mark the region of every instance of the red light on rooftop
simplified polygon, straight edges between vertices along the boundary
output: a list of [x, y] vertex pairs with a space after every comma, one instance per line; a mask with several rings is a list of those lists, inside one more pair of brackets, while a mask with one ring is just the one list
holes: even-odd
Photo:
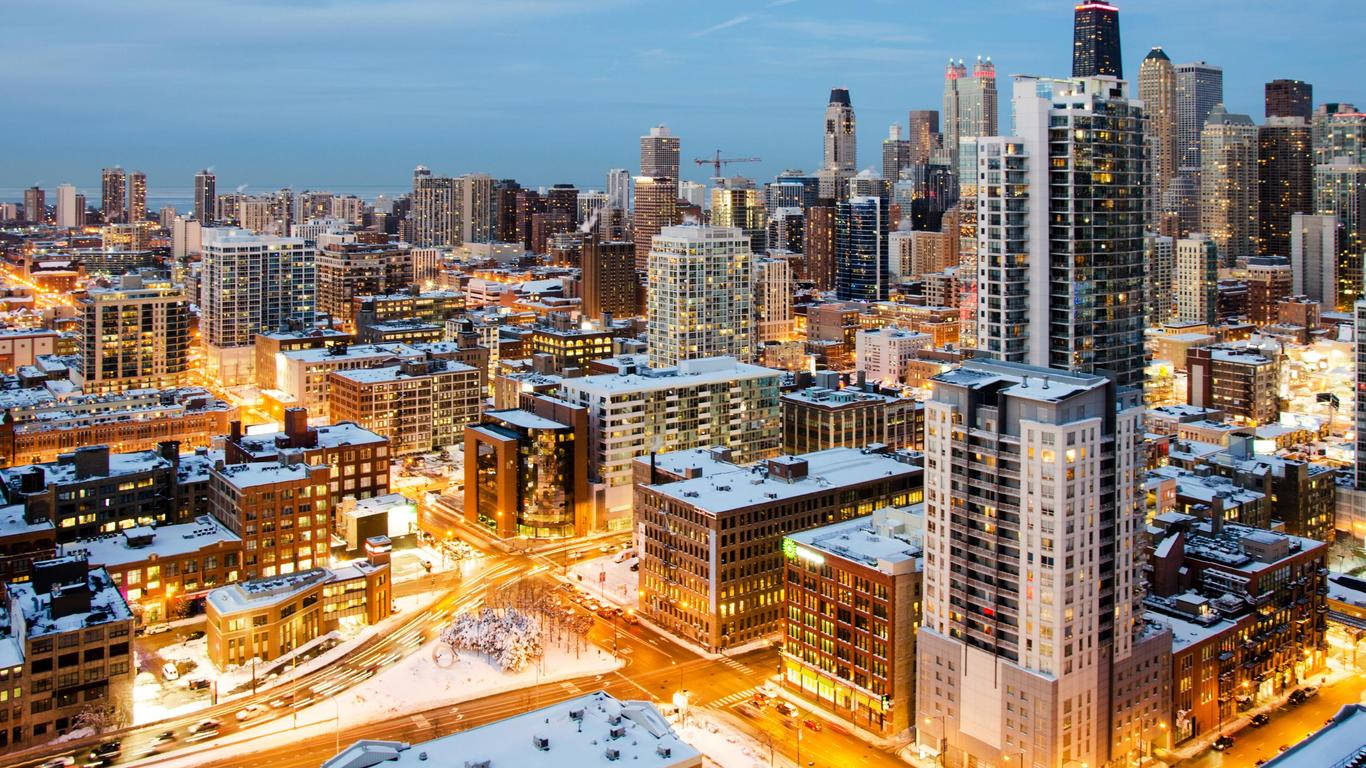
[[1089, 2], [1075, 6], [1075, 10], [1079, 11], [1086, 10], [1097, 10], [1118, 11], [1118, 7], [1107, 3], [1093, 2]]

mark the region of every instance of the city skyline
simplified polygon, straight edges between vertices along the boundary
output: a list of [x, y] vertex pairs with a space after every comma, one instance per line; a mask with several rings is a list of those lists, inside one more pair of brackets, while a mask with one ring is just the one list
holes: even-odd
[[[830, 87], [848, 87], [860, 122], [861, 168], [876, 165], [876, 147], [892, 121], [904, 124], [908, 110], [939, 107], [944, 62], [991, 55], [1004, 82], [1013, 74], [1064, 75], [1069, 69], [1072, 4], [1039, 2], [914, 9], [881, 2], [860, 7], [857, 17], [805, 0], [702, 5], [688, 18], [661, 27], [661, 11], [630, 0], [507, 3], [495, 7], [413, 1], [370, 5], [326, 0], [258, 6], [240, 19], [219, 2], [160, 16], [156, 25], [135, 25], [136, 15], [92, 5], [73, 15], [23, 1], [15, 11], [22, 34], [2, 56], [11, 69], [36, 66], [66, 87], [17, 91], [9, 101], [21, 113], [45, 114], [46, 140], [70, 147], [60, 158], [10, 155], [0, 165], [0, 193], [9, 200], [30, 184], [73, 183], [84, 192], [97, 185], [99, 168], [116, 165], [147, 171], [150, 200], [162, 189], [190, 187], [194, 172], [207, 165], [219, 172], [220, 188], [404, 187], [414, 164], [449, 174], [483, 172], [537, 186], [564, 181], [601, 189], [607, 168], [634, 166], [636, 141], [652, 125], [664, 123], [682, 140], [683, 178], [704, 180], [709, 170], [690, 162], [713, 151], [764, 158], [740, 173], [765, 179], [790, 166], [813, 171], [821, 164], [819, 117]], [[1173, 0], [1122, 3], [1125, 71], [1132, 75], [1151, 46], [1161, 45], [1177, 64], [1200, 59], [1225, 67], [1227, 110], [1261, 117], [1262, 82], [1282, 77], [1313, 81], [1319, 101], [1353, 101], [1352, 75], [1363, 57], [1349, 43], [1363, 28], [1341, 2], [1308, 6], [1298, 16], [1316, 46], [1337, 51], [1331, 64], [1281, 36], [1271, 2], [1189, 9]], [[288, 88], [242, 89], [253, 75], [287, 77]], [[18, 122], [0, 130], [11, 143], [25, 141]], [[337, 104], [347, 104], [346, 120], [318, 119]], [[249, 63], [224, 69], [211, 63], [248, 54]], [[119, 49], [128, 66], [108, 68], [109, 49]], [[173, 99], [164, 109], [150, 101], [161, 88]], [[678, 31], [666, 42], [653, 33], [662, 27]], [[1269, 55], [1247, 58], [1246, 49], [1261, 45]], [[128, 89], [146, 89], [147, 99], [127, 99]], [[200, 29], [217, 29], [218, 40], [202, 40]], [[144, 1], [149, 15], [170, 7]], [[557, 141], [538, 137], [553, 127]], [[317, 33], [294, 35], [290, 25]]]

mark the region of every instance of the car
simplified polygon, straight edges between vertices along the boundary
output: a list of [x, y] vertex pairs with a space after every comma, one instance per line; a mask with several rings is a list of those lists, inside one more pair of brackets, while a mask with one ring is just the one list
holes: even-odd
[[639, 572], [639, 562], [637, 561], [631, 563], [629, 570], [633, 572]]
[[171, 662], [166, 662], [162, 667], [162, 673], [165, 680], [170, 681], [177, 680], [180, 676], [179, 671], [175, 663]]
[[189, 728], [190, 735], [198, 735], [216, 732], [221, 726], [221, 721], [210, 718], [199, 722]]
[[777, 711], [783, 715], [789, 717], [794, 716], [797, 712], [795, 707], [789, 703], [784, 701], [778, 701], [774, 706]]
[[1234, 739], [1231, 737], [1226, 735], [1222, 735], [1214, 741], [1212, 747], [1217, 751], [1222, 752], [1232, 748], [1234, 744]]
[[622, 615], [622, 621], [628, 625], [639, 625], [640, 619], [633, 613], [629, 612]]
[[614, 618], [622, 613], [621, 609], [614, 606], [603, 606], [596, 612], [599, 616], [605, 619], [610, 619]]
[[255, 716], [266, 709], [261, 704], [251, 704], [235, 713], [235, 717], [238, 722], [243, 722]]
[[173, 731], [165, 731], [160, 734], [154, 739], [154, 743], [158, 745], [177, 740]]
[[1254, 766], [1262, 766], [1266, 764], [1269, 758], [1262, 757], [1258, 759], [1254, 762]]
[[269, 705], [272, 709], [281, 709], [289, 706], [293, 700], [293, 694], [285, 694], [285, 695], [275, 699], [270, 702]]
[[1307, 689], [1297, 689], [1288, 696], [1288, 703], [1295, 705], [1301, 704], [1309, 698], [1309, 694], [1307, 693]]
[[583, 556], [582, 552], [574, 551], [567, 554], [567, 559], [572, 561], [581, 559]]
[[1260, 713], [1251, 717], [1250, 722], [1253, 727], [1260, 727], [1265, 725], [1270, 722], [1270, 716], [1265, 713]]
[[186, 641], [193, 641], [198, 640], [206, 636], [206, 632], [203, 630], [195, 630], [186, 635]]
[[817, 732], [821, 731], [823, 727], [821, 721], [809, 718], [803, 721], [804, 727]]
[[120, 741], [115, 740], [102, 743], [93, 749], [90, 753], [90, 758], [108, 759], [112, 759], [122, 754], [122, 746]]
[[168, 624], [162, 623], [160, 624], [150, 625], [145, 628], [145, 635], [156, 635], [171, 631], [171, 626]]
[[208, 678], [191, 678], [186, 681], [187, 687], [191, 690], [204, 690], [210, 688], [212, 683]]
[[613, 545], [609, 544], [603, 544], [598, 548], [600, 552], [605, 553], [611, 553], [614, 549]]
[[48, 760], [38, 765], [36, 768], [66, 768], [75, 764], [75, 758], [71, 756], [59, 756]]

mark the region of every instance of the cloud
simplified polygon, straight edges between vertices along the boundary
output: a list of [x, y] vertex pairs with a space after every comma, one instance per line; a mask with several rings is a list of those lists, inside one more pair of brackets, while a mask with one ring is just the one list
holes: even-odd
[[754, 18], [754, 14], [742, 14], [693, 33], [689, 36], [696, 38], [711, 34], [718, 31], [744, 24]]

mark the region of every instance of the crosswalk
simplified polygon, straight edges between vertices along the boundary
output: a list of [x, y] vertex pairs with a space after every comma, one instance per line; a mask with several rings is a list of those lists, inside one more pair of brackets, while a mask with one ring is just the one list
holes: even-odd
[[561, 687], [571, 694], [577, 695], [583, 692], [581, 688], [573, 683], [568, 681], [561, 682]]
[[742, 674], [752, 674], [752, 670], [746, 665], [729, 657], [722, 657], [719, 661], [726, 666]]
[[726, 708], [751, 698], [755, 690], [753, 687], [749, 689], [738, 691], [723, 697], [714, 700], [704, 705], [713, 708]]

